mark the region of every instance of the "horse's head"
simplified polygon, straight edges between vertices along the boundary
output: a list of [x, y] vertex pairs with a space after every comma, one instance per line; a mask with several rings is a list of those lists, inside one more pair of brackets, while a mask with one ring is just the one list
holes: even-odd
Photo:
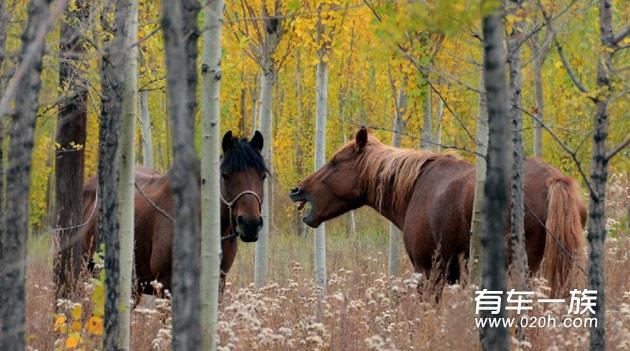
[[222, 202], [228, 207], [229, 219], [236, 232], [244, 242], [257, 242], [259, 232], [263, 225], [261, 210], [263, 198], [263, 184], [268, 171], [261, 153], [263, 146], [263, 136], [257, 130], [251, 140], [235, 138], [230, 130], [224, 136], [222, 142], [223, 155], [220, 168], [222, 177], [221, 184]]
[[315, 228], [323, 222], [364, 205], [366, 201], [364, 187], [360, 179], [361, 175], [357, 167], [357, 162], [363, 152], [368, 141], [368, 131], [362, 127], [357, 134], [355, 140], [340, 148], [329, 161], [318, 170], [300, 183], [298, 187], [292, 189], [290, 195], [291, 200], [298, 203], [298, 209], [302, 209], [306, 204], [310, 204], [310, 209], [304, 216], [303, 221], [308, 225]]

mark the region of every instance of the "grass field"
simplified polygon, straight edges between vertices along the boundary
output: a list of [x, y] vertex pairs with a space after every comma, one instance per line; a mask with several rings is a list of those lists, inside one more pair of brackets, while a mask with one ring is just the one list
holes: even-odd
[[[240, 243], [237, 259], [228, 277], [228, 284], [220, 312], [219, 330], [221, 350], [474, 350], [479, 348], [473, 301], [475, 286], [446, 286], [439, 303], [418, 296], [426, 281], [411, 276], [408, 258], [402, 254], [400, 263], [403, 273], [391, 279], [387, 277], [387, 223], [371, 210], [363, 209], [357, 212], [357, 237], [351, 237], [346, 233], [345, 217], [327, 223], [327, 264], [329, 285], [321, 301], [312, 280], [312, 233], [302, 237], [293, 234], [287, 222], [276, 218], [278, 231], [272, 233], [269, 252], [270, 284], [259, 291], [252, 286], [255, 245]], [[98, 332], [90, 332], [89, 318], [93, 303], [91, 283], [73, 302], [83, 305], [77, 326], [72, 324], [69, 316], [65, 333], [61, 333], [54, 323], [54, 293], [51, 275], [51, 246], [46, 238], [31, 239], [28, 272], [28, 337], [31, 348], [41, 350], [66, 349], [91, 349], [100, 347]], [[606, 259], [606, 327], [609, 350], [630, 350], [630, 234], [628, 230], [628, 209], [630, 205], [630, 179], [613, 176], [609, 188], [608, 204], [609, 232]], [[145, 296], [142, 303], [133, 313], [132, 342], [134, 350], [169, 350], [170, 330], [169, 301]], [[526, 341], [521, 343], [512, 337], [513, 349], [534, 350], [582, 350], [588, 347], [588, 329], [556, 327], [525, 329]], [[545, 311], [537, 307], [529, 312], [530, 316], [565, 318], [567, 306], [558, 305]], [[535, 278], [531, 285], [540, 293], [545, 293], [544, 281]], [[73, 331], [80, 339], [76, 348], [67, 338]], [[67, 303], [70, 317], [73, 304]], [[279, 206], [290, 206], [279, 199]]]

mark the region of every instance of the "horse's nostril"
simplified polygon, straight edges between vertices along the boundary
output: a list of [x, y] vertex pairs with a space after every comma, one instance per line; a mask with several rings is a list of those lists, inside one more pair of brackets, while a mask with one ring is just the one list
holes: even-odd
[[238, 216], [237, 219], [237, 223], [242, 224], [244, 222], [243, 217], [244, 216]]

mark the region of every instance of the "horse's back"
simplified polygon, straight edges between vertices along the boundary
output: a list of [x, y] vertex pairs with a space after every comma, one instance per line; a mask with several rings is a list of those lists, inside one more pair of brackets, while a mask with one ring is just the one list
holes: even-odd
[[[79, 234], [83, 244], [84, 251], [91, 255], [95, 247], [93, 247], [96, 235], [96, 226], [99, 209], [97, 199], [101, 195], [98, 191], [98, 176], [92, 176], [84, 182], [83, 193], [83, 220], [86, 225], [82, 227]], [[156, 184], [160, 182], [160, 178], [163, 178], [160, 173], [148, 167], [141, 166], [137, 166], [134, 174], [136, 183], [140, 187], [144, 187], [152, 183]], [[137, 206], [137, 198], [136, 200], [136, 208]]]
[[[454, 256], [467, 253], [469, 249], [470, 229], [473, 206], [476, 172], [475, 165], [450, 157], [434, 159], [424, 168], [417, 182], [407, 210], [403, 229], [406, 246], [414, 266], [431, 266], [435, 250], [439, 250], [442, 259], [449, 260]], [[537, 158], [525, 160], [524, 167], [524, 225], [530, 270], [536, 271], [542, 259], [545, 246], [545, 225], [547, 218], [549, 184], [551, 180], [563, 176], [559, 170]], [[585, 206], [578, 204], [583, 223], [586, 216]], [[511, 179], [506, 190], [510, 193]], [[506, 224], [506, 234], [509, 230], [509, 223]], [[509, 216], [509, 209], [506, 209], [506, 216]]]

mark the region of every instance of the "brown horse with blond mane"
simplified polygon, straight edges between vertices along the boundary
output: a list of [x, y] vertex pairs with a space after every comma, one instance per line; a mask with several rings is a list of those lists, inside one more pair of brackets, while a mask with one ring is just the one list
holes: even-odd
[[[221, 293], [224, 289], [226, 276], [237, 254], [237, 237], [246, 242], [255, 242], [262, 227], [261, 207], [263, 196], [263, 183], [268, 171], [261, 153], [263, 145], [263, 137], [257, 130], [251, 140], [235, 138], [230, 130], [224, 136], [222, 142], [223, 153], [220, 166], [221, 178], [221, 209], [222, 257], [220, 266], [221, 274]], [[154, 288], [150, 283], [155, 280], [162, 284], [163, 289], [170, 289], [172, 270], [172, 241], [175, 234], [173, 220], [175, 202], [171, 187], [170, 174], [161, 175], [150, 168], [142, 167], [135, 171], [136, 184], [134, 230], [135, 244], [134, 253], [137, 296], [143, 293], [154, 294]], [[97, 213], [97, 194], [98, 178], [92, 177], [84, 187], [84, 219], [88, 224], [80, 232], [86, 259], [91, 258], [97, 233], [96, 218], [92, 213]]]
[[[460, 261], [468, 257], [472, 211], [475, 183], [475, 166], [450, 154], [396, 148], [385, 145], [361, 128], [353, 141], [340, 148], [326, 164], [291, 191], [290, 198], [302, 209], [309, 202], [310, 208], [302, 220], [311, 227], [317, 227], [323, 222], [365, 205], [372, 207], [402, 230], [405, 247], [415, 271], [429, 277], [432, 272], [454, 284], [460, 277]], [[537, 271], [543, 260], [543, 273], [550, 283], [553, 293], [557, 294], [573, 283], [576, 265], [583, 260], [584, 252], [583, 228], [586, 218], [586, 210], [579, 199], [576, 182], [572, 178], [564, 176], [560, 171], [538, 159], [528, 159], [524, 166], [524, 199], [526, 206], [524, 218], [525, 238], [529, 268], [532, 273]]]

